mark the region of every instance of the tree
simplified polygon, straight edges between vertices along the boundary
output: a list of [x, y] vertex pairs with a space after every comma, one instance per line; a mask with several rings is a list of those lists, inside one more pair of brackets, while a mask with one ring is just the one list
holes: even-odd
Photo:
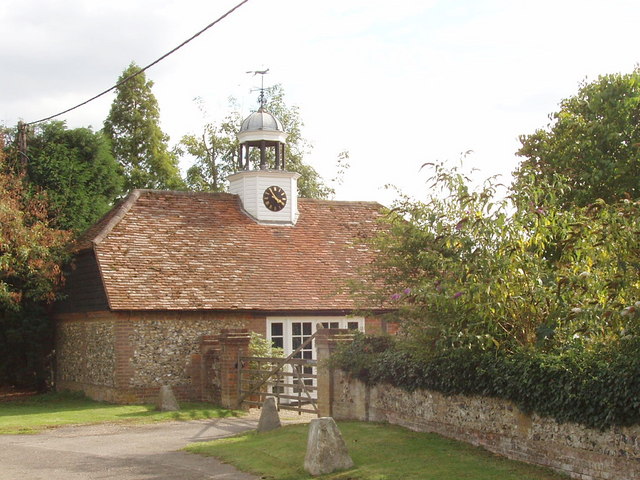
[[304, 162], [304, 156], [312, 147], [302, 136], [301, 130], [304, 125], [300, 117], [298, 106], [287, 107], [284, 100], [284, 89], [278, 84], [266, 90], [266, 109], [282, 122], [283, 128], [287, 135], [287, 169], [301, 174], [298, 184], [299, 193], [301, 197], [312, 198], [327, 198], [335, 192], [327, 186], [314, 168]]
[[[236, 137], [240, 129], [243, 118], [236, 109], [219, 124], [207, 124], [201, 136], [188, 135], [183, 138], [177, 152], [181, 154], [187, 153], [195, 157], [195, 164], [187, 171], [187, 184], [190, 189], [206, 191], [222, 191], [226, 188], [225, 180], [228, 175], [238, 170], [238, 142]], [[265, 89], [265, 110], [277, 117], [281, 122], [287, 135], [286, 169], [302, 174], [298, 184], [299, 195], [308, 198], [326, 198], [334, 193], [332, 188], [326, 185], [316, 170], [304, 162], [304, 156], [311, 147], [301, 135], [302, 123], [298, 107], [290, 107], [285, 104], [283, 87], [279, 84]], [[252, 160], [257, 164], [259, 160], [256, 151]], [[232, 99], [232, 107], [237, 107]]]
[[25, 176], [14, 174], [5, 162], [4, 150], [0, 148], [0, 382], [36, 386], [42, 386], [46, 375], [46, 356], [52, 349], [53, 330], [51, 322], [46, 315], [45, 306], [56, 298], [56, 289], [62, 282], [61, 264], [65, 256], [65, 247], [70, 238], [70, 233], [52, 228], [49, 223], [49, 216], [46, 194], [35, 190], [26, 184]]
[[514, 187], [516, 191], [523, 189], [528, 182], [554, 182], [554, 176], [560, 175], [564, 178], [568, 187], [559, 199], [566, 205], [587, 205], [599, 198], [609, 202], [625, 198], [640, 198], [640, 68], [636, 68], [632, 73], [600, 76], [596, 81], [582, 84], [577, 95], [564, 100], [560, 104], [560, 110], [550, 115], [551, 122], [546, 129], [539, 129], [534, 134], [520, 136], [522, 146], [517, 154], [525, 158], [515, 173]]
[[123, 177], [121, 168], [112, 155], [108, 141], [101, 132], [94, 132], [89, 128], [67, 129], [64, 122], [56, 121], [38, 125], [28, 138], [28, 148], [27, 174], [30, 184], [46, 191], [49, 205], [49, 210], [52, 214], [52, 226], [65, 230], [72, 230], [77, 233], [84, 231], [109, 209], [116, 198], [122, 191]]
[[477, 189], [472, 189], [470, 180], [458, 170], [435, 164], [428, 200], [419, 202], [407, 198], [399, 200], [388, 215], [388, 228], [372, 246], [379, 252], [374, 263], [362, 275], [362, 283], [356, 284], [356, 293], [382, 307], [398, 309], [398, 315], [413, 338], [419, 339], [423, 350], [432, 352], [452, 348], [473, 346], [510, 352], [523, 348], [563, 349], [578, 345], [589, 347], [618, 340], [628, 335], [640, 335], [640, 262], [640, 203], [627, 200], [607, 205], [602, 199], [589, 206], [566, 209], [557, 199], [558, 185], [529, 185], [519, 195], [506, 197], [497, 191], [498, 185], [491, 179]]
[[141, 69], [132, 62], [119, 78], [116, 96], [104, 125], [104, 132], [111, 141], [114, 155], [123, 168], [126, 180], [124, 190], [130, 190], [135, 188], [176, 189], [184, 188], [184, 183], [180, 176], [176, 155], [168, 150], [168, 136], [163, 133], [159, 124], [159, 109], [157, 101], [151, 90], [153, 82], [147, 81], [144, 73], [131, 77]]
[[[226, 190], [226, 177], [237, 171], [237, 160], [238, 144], [236, 136], [239, 130], [242, 120], [238, 111], [234, 111], [227, 116], [220, 125], [209, 123], [204, 126], [202, 135], [198, 137], [194, 135], [184, 135], [176, 151], [180, 155], [187, 153], [196, 159], [194, 163], [187, 171], [186, 178], [187, 189], [195, 191], [221, 192]], [[201, 110], [204, 108], [199, 98]]]

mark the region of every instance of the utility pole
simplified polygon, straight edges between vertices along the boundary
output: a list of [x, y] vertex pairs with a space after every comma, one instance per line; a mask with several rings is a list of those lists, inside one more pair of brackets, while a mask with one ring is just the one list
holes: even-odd
[[18, 129], [17, 136], [18, 150], [23, 171], [27, 172], [27, 164], [28, 160], [27, 151], [27, 125], [23, 121], [19, 121], [17, 129]]

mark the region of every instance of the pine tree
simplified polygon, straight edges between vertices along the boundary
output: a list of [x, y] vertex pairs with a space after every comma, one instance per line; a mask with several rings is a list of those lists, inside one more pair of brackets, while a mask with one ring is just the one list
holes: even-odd
[[159, 123], [160, 115], [157, 101], [151, 90], [153, 82], [147, 80], [145, 74], [141, 73], [121, 84], [119, 83], [141, 70], [133, 61], [119, 78], [116, 97], [104, 125], [104, 132], [110, 138], [114, 155], [124, 169], [126, 179], [125, 190], [137, 188], [168, 189], [182, 189], [184, 185], [179, 173], [177, 157], [168, 150], [168, 136], [162, 132]]

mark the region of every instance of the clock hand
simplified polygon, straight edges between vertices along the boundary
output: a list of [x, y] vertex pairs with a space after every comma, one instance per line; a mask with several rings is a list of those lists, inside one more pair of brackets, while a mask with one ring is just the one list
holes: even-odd
[[284, 205], [284, 203], [273, 190], [272, 188], [269, 188], [269, 192], [271, 193], [273, 199], [277, 202], [282, 205]]

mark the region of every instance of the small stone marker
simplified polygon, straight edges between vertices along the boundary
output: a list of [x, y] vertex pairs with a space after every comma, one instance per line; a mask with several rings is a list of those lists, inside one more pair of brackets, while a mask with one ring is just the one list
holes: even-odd
[[158, 411], [176, 411], [180, 410], [180, 408], [171, 387], [167, 385], [161, 386], [156, 406]]
[[336, 424], [332, 417], [321, 417], [323, 418], [314, 419], [310, 422], [306, 456], [305, 455], [304, 469], [312, 475], [316, 476], [350, 468], [355, 466], [347, 450], [346, 445]]
[[257, 429], [258, 432], [267, 432], [281, 427], [279, 415], [274, 397], [267, 397], [263, 403]]

